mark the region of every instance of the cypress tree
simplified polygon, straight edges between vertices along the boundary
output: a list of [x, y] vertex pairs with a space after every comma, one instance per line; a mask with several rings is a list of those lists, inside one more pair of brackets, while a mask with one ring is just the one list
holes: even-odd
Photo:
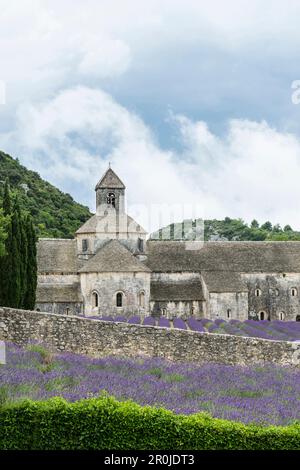
[[9, 294], [11, 274], [11, 249], [12, 237], [11, 214], [12, 207], [11, 203], [10, 192], [8, 179], [6, 179], [4, 188], [3, 203], [3, 214], [8, 218], [7, 233], [7, 237], [5, 241], [5, 255], [0, 258], [0, 305], [5, 306], [9, 306]]
[[4, 216], [11, 215], [12, 211], [11, 199], [10, 194], [9, 180], [7, 179], [6, 178], [4, 187], [3, 204], [3, 210]]
[[36, 242], [36, 235], [32, 220], [29, 216], [25, 217], [22, 216], [18, 200], [17, 198], [12, 209], [8, 179], [5, 183], [3, 202], [3, 212], [8, 219], [7, 228], [7, 237], [5, 241], [5, 255], [0, 258], [0, 305], [10, 307], [32, 309], [34, 308], [35, 302], [37, 279]]
[[23, 217], [21, 217], [20, 229], [20, 233], [21, 237], [20, 238], [21, 243], [20, 248], [20, 258], [21, 262], [20, 269], [20, 277], [21, 283], [20, 290], [21, 288], [20, 304], [20, 308], [25, 308], [25, 301], [28, 281], [27, 277], [28, 253], [28, 243], [26, 227], [26, 219]]
[[27, 279], [26, 294], [24, 300], [24, 308], [31, 310], [34, 309], [36, 296], [37, 278], [37, 271], [36, 248], [36, 236], [31, 217], [27, 217], [26, 220], [27, 249]]
[[11, 251], [12, 241], [12, 228], [11, 217], [8, 222], [7, 231], [7, 237], [5, 242], [5, 246], [6, 254], [0, 258], [0, 306], [10, 306], [10, 294], [11, 272], [11, 265], [12, 261], [11, 257], [12, 249]]
[[18, 206], [16, 206], [12, 216], [11, 225], [11, 240], [10, 255], [9, 253], [11, 259], [10, 264], [10, 284], [8, 294], [8, 298], [9, 306], [19, 308], [21, 301], [21, 255], [20, 251], [21, 243], [21, 234], [20, 217], [19, 210]]

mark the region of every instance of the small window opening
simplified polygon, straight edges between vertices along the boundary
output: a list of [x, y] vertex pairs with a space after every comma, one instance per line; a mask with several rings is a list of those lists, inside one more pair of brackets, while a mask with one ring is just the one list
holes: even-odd
[[88, 241], [87, 239], [83, 239], [82, 242], [82, 251], [85, 252], [88, 250]]
[[140, 252], [143, 252], [144, 250], [144, 240], [140, 238], [138, 238], [138, 248]]
[[255, 288], [255, 296], [258, 297], [261, 295], [261, 291], [258, 287], [256, 290]]
[[144, 292], [140, 292], [139, 295], [139, 306], [142, 308], [146, 307], [145, 306], [145, 294]]
[[260, 320], [265, 320], [265, 311], [264, 313], [263, 311], [259, 313], [259, 316]]
[[98, 307], [99, 305], [99, 297], [97, 292], [93, 292], [92, 296], [93, 302], [92, 301], [93, 307]]
[[284, 312], [280, 312], [279, 314], [279, 318], [282, 322], [284, 320], [285, 316]]
[[227, 318], [230, 319], [231, 317], [231, 309], [227, 309]]
[[297, 290], [294, 286], [292, 289], [291, 287], [291, 296], [295, 297], [296, 295], [297, 297]]
[[122, 307], [123, 303], [123, 294], [119, 292], [119, 293], [116, 294], [116, 306], [118, 307]]
[[115, 207], [115, 194], [113, 192], [109, 192], [107, 195], [107, 204], [109, 205], [113, 205], [111, 206]]
[[68, 315], [69, 315], [70, 309], [68, 308], [65, 309], [65, 314]]

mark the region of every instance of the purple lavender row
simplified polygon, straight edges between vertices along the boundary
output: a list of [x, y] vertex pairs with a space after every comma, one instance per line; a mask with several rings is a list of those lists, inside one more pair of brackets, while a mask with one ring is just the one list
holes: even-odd
[[[80, 399], [99, 396], [103, 390], [121, 400], [130, 399], [139, 404], [161, 406], [176, 413], [191, 414], [204, 410], [215, 417], [236, 421], [266, 425], [286, 425], [299, 421], [300, 411], [300, 370], [266, 364], [263, 368], [255, 366], [234, 366], [210, 363], [199, 365], [188, 363], [172, 363], [159, 358], [148, 359], [139, 357], [128, 359], [113, 357], [95, 359], [69, 353], [64, 353], [53, 356], [45, 369], [45, 363], [39, 347], [31, 343], [26, 349], [8, 343], [7, 348], [7, 364], [0, 367], [0, 383], [8, 393], [9, 400], [15, 401], [21, 398], [30, 398], [34, 400], [43, 400], [59, 395], [72, 402]], [[225, 326], [236, 327], [227, 322]]]
[[176, 318], [173, 320], [173, 324], [174, 328], [183, 329], [187, 329], [186, 323], [180, 318]]
[[134, 316], [129, 318], [128, 323], [133, 324], [139, 324], [141, 323], [141, 319], [140, 316]]
[[143, 325], [151, 326], [155, 326], [156, 323], [154, 317], [148, 316], [147, 318], [146, 316], [143, 322]]
[[196, 320], [197, 319], [191, 317], [191, 318], [188, 319], [187, 322], [188, 325], [191, 330], [199, 332], [205, 332], [205, 329], [201, 322], [202, 321]]

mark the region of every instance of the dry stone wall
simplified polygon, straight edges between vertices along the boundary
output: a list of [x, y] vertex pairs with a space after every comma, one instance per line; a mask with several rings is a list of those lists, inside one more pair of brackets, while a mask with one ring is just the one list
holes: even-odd
[[33, 339], [48, 345], [53, 351], [68, 351], [98, 357], [113, 355], [132, 357], [141, 356], [158, 357], [181, 362], [205, 363], [209, 362], [246, 365], [271, 362], [283, 365], [299, 366], [300, 358], [300, 343], [268, 340], [227, 335], [221, 335], [158, 327], [144, 326], [122, 323], [101, 321], [84, 318], [46, 313], [5, 308], [0, 308], [0, 340], [15, 342], [23, 346]]

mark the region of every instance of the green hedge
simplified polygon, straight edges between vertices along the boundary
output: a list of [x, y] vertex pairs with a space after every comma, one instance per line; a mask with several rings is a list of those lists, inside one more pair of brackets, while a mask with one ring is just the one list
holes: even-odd
[[164, 409], [140, 406], [132, 402], [118, 402], [113, 397], [105, 397], [89, 399], [71, 403], [57, 397], [44, 402], [25, 401], [0, 407], [0, 449], [39, 450], [83, 449], [124, 450], [192, 450], [215, 449], [270, 449], [277, 450], [300, 449], [300, 424], [283, 427], [274, 426], [262, 427], [217, 419], [202, 413], [187, 416], [175, 414]]

